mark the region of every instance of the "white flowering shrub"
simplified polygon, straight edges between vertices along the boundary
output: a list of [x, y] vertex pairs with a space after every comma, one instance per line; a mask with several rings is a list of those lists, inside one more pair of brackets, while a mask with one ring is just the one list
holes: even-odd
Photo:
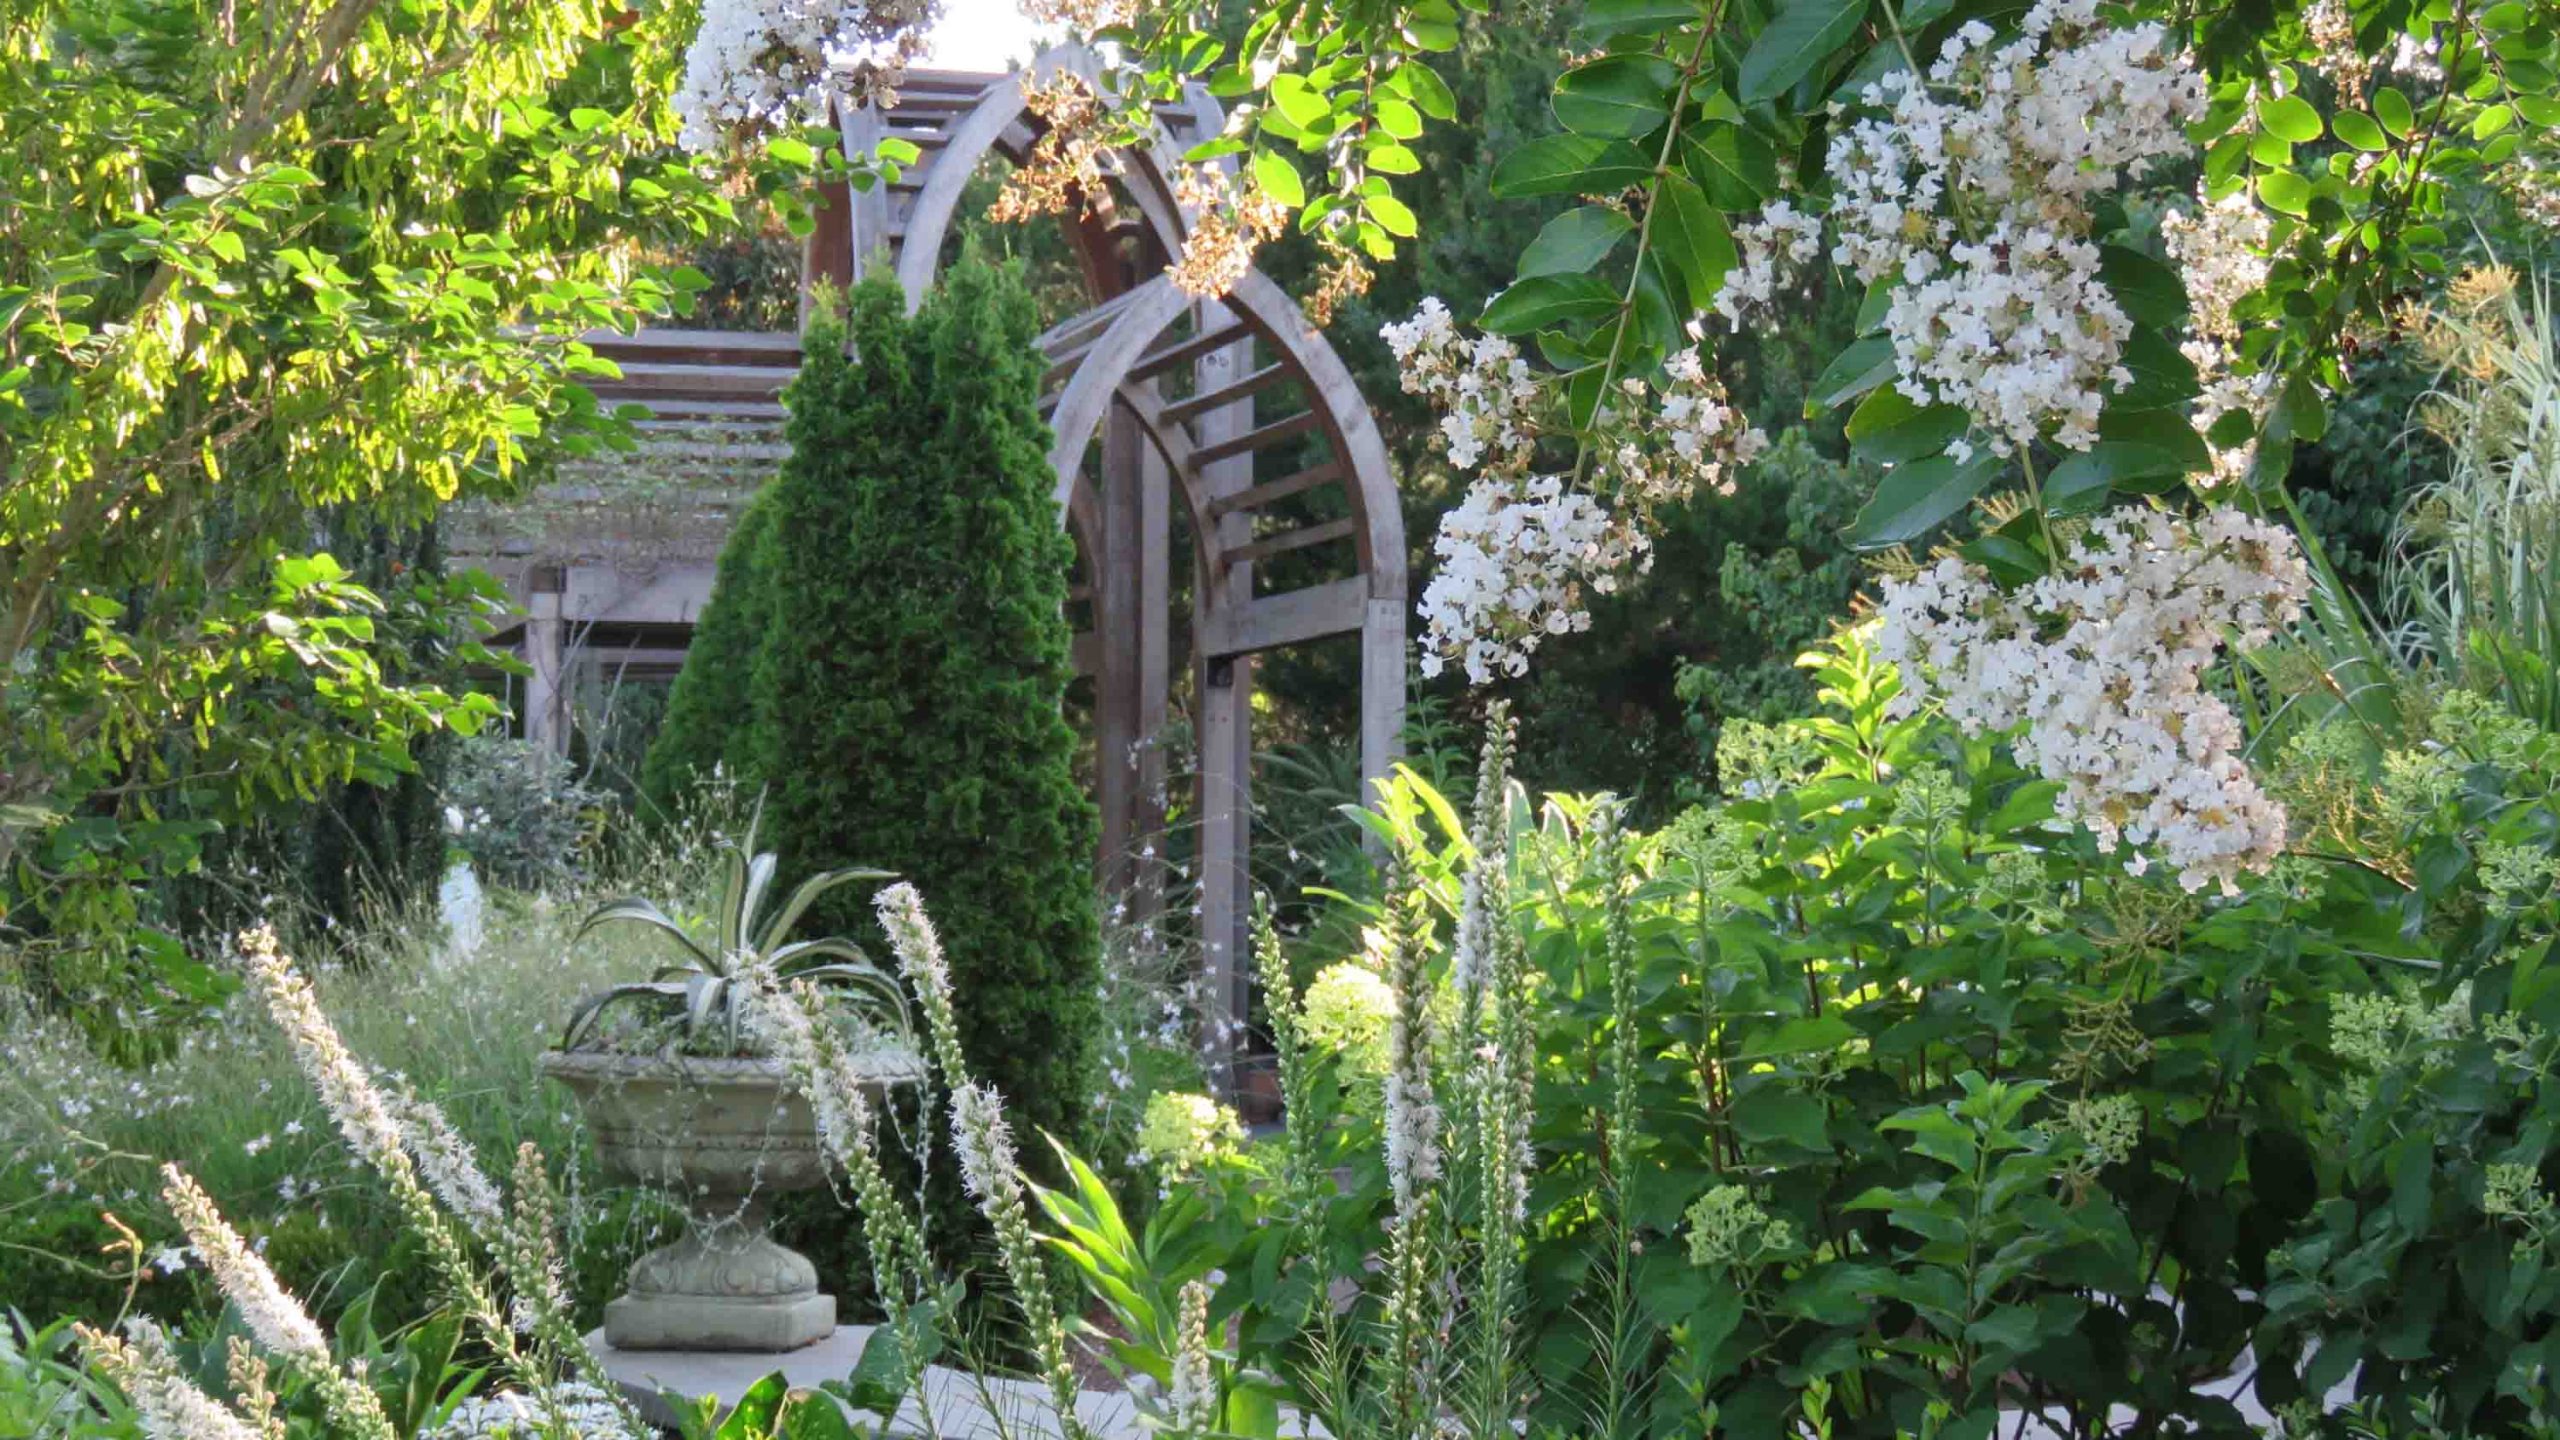
[[715, 152], [745, 134], [829, 123], [836, 110], [848, 111], [889, 96], [906, 63], [919, 54], [941, 7], [936, 0], [702, 0], [700, 25], [686, 52], [683, 79], [674, 101], [685, 149]]

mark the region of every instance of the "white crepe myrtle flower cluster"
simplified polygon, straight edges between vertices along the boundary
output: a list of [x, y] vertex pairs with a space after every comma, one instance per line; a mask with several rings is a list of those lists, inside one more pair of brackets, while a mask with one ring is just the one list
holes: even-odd
[[1592, 442], [1599, 462], [1593, 493], [1573, 488], [1560, 476], [1532, 474], [1540, 440], [1552, 424], [1557, 399], [1511, 341], [1498, 336], [1467, 337], [1442, 302], [1427, 298], [1410, 319], [1381, 331], [1399, 366], [1403, 390], [1430, 399], [1444, 412], [1432, 442], [1456, 471], [1478, 473], [1461, 504], [1444, 516], [1433, 546], [1439, 565], [1419, 607], [1426, 627], [1422, 671], [1435, 676], [1454, 659], [1475, 684], [1526, 672], [1528, 657], [1544, 637], [1588, 629], [1585, 595], [1612, 592], [1626, 573], [1650, 563], [1644, 522], [1654, 511], [1705, 489], [1731, 494], [1734, 471], [1766, 449], [1766, 437], [1748, 425], [1693, 346], [1668, 358], [1659, 381], [1633, 374], [1619, 379], [1616, 398], [1594, 418]]
[[2167, 251], [2180, 268], [2189, 300], [2189, 335], [2180, 348], [2197, 372], [2202, 390], [2192, 413], [2199, 432], [2210, 432], [2222, 415], [2235, 411], [2250, 417], [2252, 438], [2236, 446], [2214, 446], [2211, 471], [2194, 479], [2198, 489], [2209, 489], [2245, 478], [2255, 458], [2255, 433], [2273, 400], [2275, 376], [2246, 369], [2240, 358], [2241, 325], [2235, 307], [2265, 284], [2270, 268], [2265, 254], [2271, 227], [2247, 192], [2238, 192], [2218, 202], [2205, 201], [2192, 211], [2173, 211], [2163, 217], [2162, 232]]
[[1757, 217], [1731, 227], [1738, 257], [1713, 302], [1714, 310], [1737, 330], [1753, 316], [1765, 317], [1788, 280], [1819, 259], [1822, 252], [1822, 218], [1802, 210], [1783, 198], [1770, 202]]
[[848, 110], [886, 97], [908, 62], [922, 53], [928, 30], [941, 11], [936, 0], [703, 0], [700, 25], [687, 50], [684, 78], [673, 103], [682, 126], [678, 143], [696, 153], [719, 150], [742, 132], [828, 122], [830, 101], [841, 100]]
[[1769, 441], [1732, 406], [1722, 383], [1709, 373], [1695, 346], [1673, 353], [1664, 363], [1664, 383], [1658, 388], [1639, 376], [1620, 380], [1622, 402], [1599, 415], [1594, 427], [1611, 438], [1605, 466], [1613, 495], [1621, 508], [1648, 518], [1659, 507], [1676, 504], [1703, 490], [1730, 497], [1736, 490], [1736, 472], [1765, 452]]
[[[2166, 50], [2167, 32], [2156, 23], [2115, 30], [2100, 23], [2096, 0], [2038, 0], [2014, 41], [1995, 47], [1993, 30], [1973, 21], [1949, 38], [1923, 78], [1898, 70], [1862, 91], [1863, 103], [1882, 112], [1856, 121], [1834, 137], [1825, 161], [1834, 189], [1832, 258], [1868, 283], [1890, 278], [1895, 287], [1884, 327], [1894, 346], [1898, 389], [1915, 403], [1960, 405], [2000, 455], [2043, 438], [2076, 450], [2092, 445], [2105, 396], [2132, 383], [2121, 357], [2132, 324], [2100, 278], [2091, 204], [2168, 159], [2192, 153], [2183, 129], [2205, 110], [2203, 83], [2190, 64]], [[1810, 261], [1816, 249], [1812, 219], [1783, 199], [1735, 230], [1740, 258], [1713, 306], [1736, 325], [1776, 295], [1793, 267]]]
[[[2245, 652], [2298, 614], [2310, 578], [2291, 534], [2226, 506], [2189, 518], [2128, 506], [2093, 520], [2051, 573], [2014, 592], [2003, 592], [1982, 568], [1953, 555], [1882, 588], [1877, 652], [1903, 670], [1904, 688], [1892, 707], [1902, 714], [1933, 698], [1969, 734], [2009, 732], [2020, 762], [2063, 785], [2058, 815], [2089, 827], [2105, 852], [2127, 845], [2154, 850], [2190, 891], [2214, 881], [2230, 892], [2238, 874], [2271, 866], [2286, 839], [2286, 812], [2260, 789], [2244, 760], [2241, 723], [2204, 680], [2227, 643]], [[2127, 868], [2140, 873], [2149, 858], [2139, 849]]]
[[1474, 684], [1525, 673], [1529, 656], [1545, 637], [1587, 630], [1592, 620], [1583, 603], [1586, 591], [1611, 594], [1630, 567], [1640, 573], [1650, 565], [1649, 547], [1589, 495], [1568, 489], [1562, 476], [1487, 475], [1470, 488], [1461, 504], [1444, 515], [1433, 545], [1438, 564], [1420, 604], [1426, 639], [1419, 663], [1425, 676], [1437, 675], [1454, 658]]
[[1500, 336], [1465, 337], [1446, 306], [1433, 296], [1424, 300], [1409, 321], [1385, 326], [1380, 332], [1397, 364], [1404, 393], [1425, 396], [1443, 411], [1434, 443], [1460, 472], [1482, 468], [1501, 473], [1524, 471], [1534, 456], [1539, 430], [1533, 414], [1541, 398], [1539, 381], [1515, 344]]

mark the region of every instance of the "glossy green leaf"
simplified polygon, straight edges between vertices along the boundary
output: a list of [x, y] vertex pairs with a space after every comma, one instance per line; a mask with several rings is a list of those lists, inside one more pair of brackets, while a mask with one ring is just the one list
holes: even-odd
[[1677, 68], [1655, 55], [1611, 55], [1566, 73], [1557, 83], [1552, 103], [1558, 122], [1568, 131], [1585, 136], [1625, 139], [1643, 135], [1659, 127], [1669, 112], [1673, 90], [1679, 79]]
[[1682, 148], [1685, 167], [1711, 203], [1730, 213], [1754, 210], [1778, 191], [1778, 170], [1775, 152], [1760, 136], [1736, 124], [1704, 127], [1692, 126]]
[[2102, 441], [2085, 451], [2067, 455], [2043, 480], [2040, 491], [2047, 512], [2059, 515], [2088, 513], [2104, 507], [2112, 488], [2119, 482], [2181, 475], [2187, 469], [2180, 455], [2168, 448], [2129, 441]]
[[2132, 383], [2110, 398], [2128, 409], [2151, 409], [2193, 399], [2201, 390], [2195, 365], [2157, 328], [2138, 324], [2127, 339], [2120, 362], [2134, 376]]
[[1892, 387], [1876, 389], [1852, 412], [1844, 430], [1854, 449], [1867, 458], [1890, 464], [1936, 454], [1966, 429], [1967, 420], [1961, 408], [1940, 403], [1923, 408]]
[[1548, 222], [1520, 257], [1519, 272], [1522, 276], [1585, 272], [1602, 260], [1635, 225], [1624, 213], [1610, 207], [1593, 205], [1567, 211]]
[[1866, 15], [1866, 0], [1790, 0], [1758, 35], [1738, 68], [1735, 87], [1737, 98], [1747, 105], [1755, 105], [1778, 97], [1848, 42], [1857, 32]]
[[2415, 122], [2414, 112], [2410, 102], [2404, 94], [2393, 87], [2385, 86], [2375, 92], [2372, 98], [2373, 110], [2382, 125], [2395, 138], [2406, 139], [2411, 135]]
[[1621, 302], [1621, 292], [1592, 276], [1577, 274], [1544, 274], [1523, 277], [1489, 302], [1478, 321], [1484, 328], [1497, 334], [1514, 335], [1573, 320], [1595, 317], [1615, 309]]
[[1913, 542], [1962, 512], [2000, 470], [2000, 463], [1985, 452], [1962, 462], [1942, 453], [1892, 466], [1848, 530], [1847, 538], [1855, 548], [1872, 549]]
[[1696, 0], [1587, 0], [1575, 22], [1576, 33], [1588, 39], [1605, 39], [1612, 36], [1654, 34], [1699, 20], [1702, 9]]
[[1834, 358], [1812, 385], [1806, 403], [1808, 417], [1860, 397], [1892, 379], [1897, 369], [1891, 340], [1877, 335], [1856, 341]]
[[2121, 308], [2134, 320], [2161, 326], [2174, 325], [2185, 318], [2189, 301], [2179, 271], [2148, 255], [2122, 246], [2109, 245], [2102, 248], [2099, 276]]
[[1493, 195], [1502, 198], [1526, 198], [1550, 195], [1605, 194], [1644, 182], [1652, 173], [1652, 165], [1631, 145], [1623, 141], [1568, 134], [1546, 134], [1528, 142], [1496, 163], [1490, 184]]
[[2312, 188], [2310, 182], [2291, 170], [2275, 170], [2259, 176], [2257, 184], [2259, 198], [2269, 207], [2282, 213], [2299, 217], [2307, 214]]
[[2389, 148], [2389, 140], [2381, 125], [2372, 117], [2360, 111], [2349, 110], [2340, 112], [2331, 118], [2332, 129], [2341, 140], [2359, 150], [2370, 152], [2380, 152]]
[[1656, 202], [1651, 238], [1655, 253], [1662, 255], [1687, 284], [1692, 309], [1703, 308], [1716, 293], [1738, 256], [1724, 217], [1708, 203], [1700, 189], [1684, 175], [1674, 173], [1663, 178]]
[[1267, 196], [1291, 208], [1305, 204], [1305, 188], [1295, 165], [1282, 154], [1271, 149], [1255, 152], [1252, 163], [1252, 172], [1256, 184]]
[[2325, 131], [2319, 110], [2298, 95], [2288, 95], [2261, 105], [2259, 112], [2260, 123], [2268, 131], [2292, 143], [2305, 144], [2319, 140]]
[[1284, 71], [1272, 80], [1269, 91], [1273, 105], [1293, 124], [1303, 128], [1312, 128], [1322, 124], [1331, 117], [1331, 106], [1327, 98], [1304, 75]]

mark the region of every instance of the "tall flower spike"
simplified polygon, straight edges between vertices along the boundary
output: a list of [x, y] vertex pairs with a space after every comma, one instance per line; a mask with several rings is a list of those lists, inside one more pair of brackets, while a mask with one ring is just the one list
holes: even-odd
[[1177, 1328], [1177, 1350], [1173, 1360], [1168, 1399], [1174, 1433], [1185, 1436], [1205, 1436], [1211, 1433], [1217, 1419], [1219, 1397], [1215, 1369], [1208, 1342], [1209, 1286], [1197, 1279], [1185, 1283], [1180, 1292]]
[[901, 972], [917, 996], [937, 1061], [943, 1069], [945, 1085], [956, 1089], [964, 1079], [966, 1067], [959, 1041], [949, 966], [937, 934], [918, 892], [911, 884], [901, 883], [884, 888], [875, 899], [875, 910], [899, 960]]
[[1389, 1034], [1388, 1072], [1384, 1084], [1386, 1162], [1400, 1223], [1414, 1212], [1418, 1190], [1439, 1179], [1442, 1118], [1431, 1075], [1433, 1049], [1428, 943], [1419, 909], [1420, 901], [1407, 878], [1400, 876], [1388, 899], [1392, 973], [1388, 978], [1397, 1002]]
[[328, 1019], [310, 985], [282, 954], [272, 927], [262, 925], [239, 936], [238, 943], [249, 977], [342, 1134], [363, 1158], [378, 1168], [404, 1153], [407, 1136], [366, 1067], [349, 1052]]
[[329, 1364], [327, 1339], [297, 1301], [285, 1291], [270, 1269], [221, 1215], [209, 1196], [183, 1171], [173, 1164], [163, 1166], [163, 1197], [227, 1298], [238, 1308], [251, 1333], [269, 1350], [288, 1357]]
[[201, 1390], [183, 1375], [158, 1326], [145, 1318], [129, 1322], [129, 1339], [116, 1337], [79, 1323], [74, 1329], [90, 1366], [116, 1385], [133, 1407], [149, 1440], [266, 1440], [259, 1430]]
[[496, 1187], [483, 1171], [470, 1147], [452, 1127], [440, 1107], [421, 1098], [404, 1086], [393, 1086], [384, 1093], [385, 1107], [395, 1120], [422, 1179], [439, 1200], [478, 1234], [487, 1235], [502, 1219], [503, 1203]]

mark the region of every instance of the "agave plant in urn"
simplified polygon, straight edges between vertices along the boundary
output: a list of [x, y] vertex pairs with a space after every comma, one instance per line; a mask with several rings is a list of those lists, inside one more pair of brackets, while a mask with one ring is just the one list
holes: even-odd
[[639, 930], [665, 948], [668, 958], [645, 979], [613, 987], [580, 1003], [542, 1070], [577, 1094], [602, 1166], [615, 1178], [665, 1189], [683, 1201], [690, 1221], [683, 1237], [640, 1258], [627, 1273], [625, 1292], [606, 1305], [605, 1337], [615, 1348], [780, 1352], [815, 1343], [834, 1329], [835, 1299], [819, 1290], [814, 1265], [767, 1234], [767, 1209], [775, 1195], [827, 1184], [828, 1167], [811, 1107], [778, 1060], [762, 1049], [750, 1013], [764, 987], [805, 982], [827, 997], [828, 1022], [841, 1026], [874, 1100], [923, 1076], [903, 993], [895, 980], [843, 937], [789, 938], [819, 899], [844, 885], [890, 878], [884, 871], [837, 870], [806, 878], [767, 916], [778, 866], [773, 853], [754, 853], [752, 826], [745, 841], [724, 848], [708, 908], [678, 916], [645, 897], [618, 898], [593, 911], [577, 934], [581, 942], [600, 929]]

